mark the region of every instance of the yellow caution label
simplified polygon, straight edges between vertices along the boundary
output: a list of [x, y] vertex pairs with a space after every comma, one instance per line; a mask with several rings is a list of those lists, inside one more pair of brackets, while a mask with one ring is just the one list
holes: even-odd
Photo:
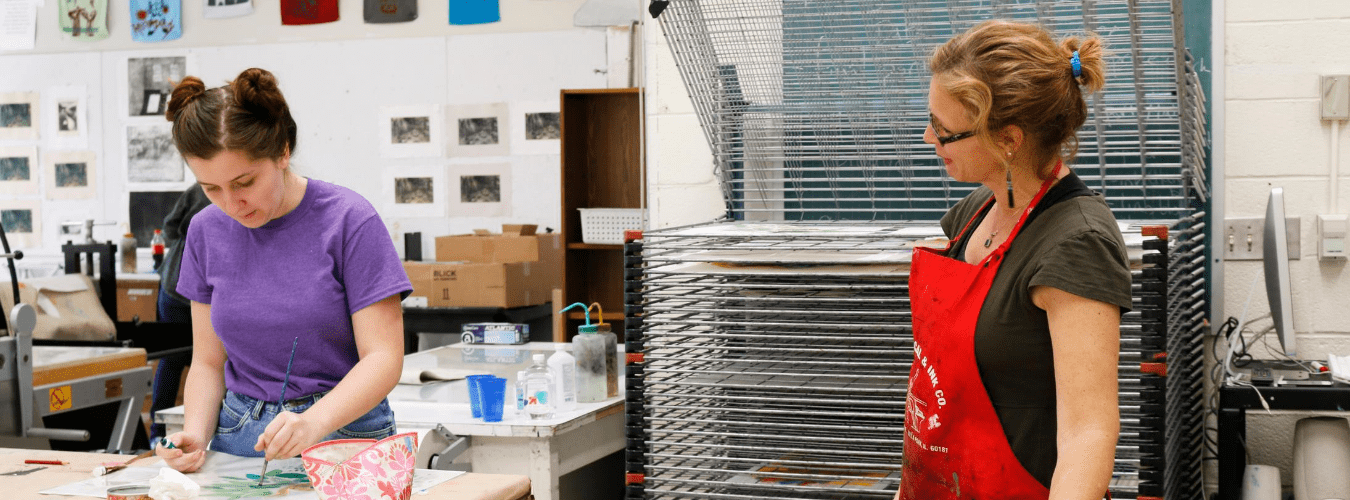
[[49, 389], [49, 413], [72, 408], [72, 402], [71, 385], [67, 385]]

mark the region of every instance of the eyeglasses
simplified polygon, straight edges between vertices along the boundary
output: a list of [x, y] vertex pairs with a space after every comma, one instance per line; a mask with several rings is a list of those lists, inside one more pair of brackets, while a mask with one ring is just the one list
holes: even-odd
[[976, 131], [970, 131], [952, 134], [944, 136], [938, 134], [939, 126], [937, 123], [935, 116], [930, 113], [930, 126], [934, 133], [936, 139], [939, 144], [945, 146], [950, 143], [974, 136]]

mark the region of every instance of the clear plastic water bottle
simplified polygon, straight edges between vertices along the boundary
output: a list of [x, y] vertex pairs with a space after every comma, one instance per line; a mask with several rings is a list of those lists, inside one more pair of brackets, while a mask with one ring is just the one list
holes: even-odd
[[518, 415], [523, 415], [525, 411], [525, 390], [526, 372], [522, 370], [517, 372], [515, 387], [515, 408]]
[[550, 374], [544, 354], [533, 354], [533, 364], [524, 371], [524, 386], [525, 412], [533, 419], [547, 419], [553, 417], [554, 407], [551, 395], [554, 384], [553, 378]]
[[575, 409], [577, 401], [576, 372], [576, 359], [564, 349], [566, 344], [559, 343], [554, 345], [555, 351], [548, 359], [549, 369], [554, 378], [555, 388], [553, 395], [556, 410], [561, 412]]

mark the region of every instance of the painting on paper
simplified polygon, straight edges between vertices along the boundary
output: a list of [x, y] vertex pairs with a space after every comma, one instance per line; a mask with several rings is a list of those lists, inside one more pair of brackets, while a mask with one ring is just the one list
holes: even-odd
[[280, 0], [281, 16], [283, 25], [296, 25], [315, 24], [333, 22], [339, 20], [339, 0]]
[[384, 213], [392, 217], [443, 217], [446, 210], [446, 180], [444, 167], [437, 166], [386, 167], [384, 185]]
[[203, 17], [210, 19], [218, 19], [244, 16], [253, 13], [253, 4], [251, 0], [204, 0]]
[[511, 214], [511, 168], [509, 164], [464, 164], [451, 166], [451, 186], [459, 191], [450, 207], [451, 216], [502, 216]]
[[97, 178], [96, 155], [93, 151], [57, 151], [44, 154], [46, 195], [47, 199], [88, 199], [97, 197], [95, 183]]
[[172, 141], [170, 123], [127, 127], [127, 162], [128, 182], [180, 182], [184, 180], [184, 163]]
[[24, 146], [22, 147], [0, 147], [0, 194], [38, 194], [37, 155], [37, 147]]
[[561, 154], [561, 115], [559, 111], [559, 103], [556, 99], [551, 101], [512, 102], [511, 106], [512, 126], [510, 136], [512, 154], [540, 155], [545, 154]]
[[[259, 486], [259, 474], [262, 469], [262, 458], [239, 457], [210, 451], [201, 469], [186, 475], [202, 488], [195, 498], [206, 500], [233, 500], [249, 498], [291, 498], [296, 500], [317, 498], [299, 458], [269, 461], [265, 478]], [[109, 486], [125, 484], [145, 484], [159, 473], [160, 467], [129, 467], [107, 475], [86, 479], [82, 481], [44, 490], [39, 493], [55, 495], [104, 497]]]
[[166, 97], [171, 95], [173, 86], [186, 76], [187, 57], [177, 56], [175, 57], [162, 57], [128, 58], [127, 74], [128, 94], [128, 115], [133, 116], [162, 116]]
[[12, 93], [0, 93], [0, 139], [27, 140], [36, 140], [40, 115], [39, 111], [39, 95], [34, 92], [14, 92]]
[[11, 249], [33, 247], [41, 245], [41, 218], [38, 200], [7, 200], [0, 197], [0, 223], [3, 227]]
[[75, 40], [82, 41], [98, 41], [108, 38], [109, 34], [107, 23], [108, 15], [107, 0], [58, 0], [57, 14], [61, 33]]
[[441, 157], [444, 153], [442, 137], [443, 115], [439, 106], [427, 105], [425, 106], [393, 106], [381, 108], [379, 125], [381, 132], [380, 154], [385, 157]]
[[509, 130], [508, 109], [505, 103], [496, 104], [449, 106], [446, 114], [450, 130], [448, 136], [450, 144], [450, 156], [505, 156], [509, 154], [509, 140], [506, 134]]
[[63, 149], [87, 149], [88, 123], [89, 108], [86, 103], [87, 90], [86, 86], [56, 86], [45, 89], [41, 92], [41, 115], [47, 118], [42, 120], [43, 124], [42, 137], [45, 143], [51, 147]]
[[143, 42], [159, 42], [179, 39], [182, 35], [182, 17], [181, 0], [129, 0], [132, 37], [134, 41]]

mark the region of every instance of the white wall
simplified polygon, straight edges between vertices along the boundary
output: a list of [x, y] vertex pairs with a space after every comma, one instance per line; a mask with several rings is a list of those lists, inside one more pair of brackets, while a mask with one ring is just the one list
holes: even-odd
[[[189, 171], [183, 182], [127, 183], [125, 130], [129, 124], [166, 123], [161, 117], [127, 117], [127, 57], [186, 56], [189, 74], [202, 77], [209, 85], [224, 83], [247, 67], [263, 67], [276, 73], [299, 126], [299, 144], [292, 163], [300, 174], [354, 188], [381, 210], [396, 246], [402, 250], [402, 232], [422, 231], [424, 257], [434, 256], [433, 237], [514, 223], [527, 223], [556, 228], [560, 225], [559, 155], [556, 147], [546, 152], [513, 148], [499, 157], [466, 158], [443, 155], [418, 158], [387, 158], [380, 153], [380, 110], [387, 106], [444, 106], [507, 103], [517, 115], [518, 106], [551, 104], [556, 111], [560, 89], [628, 86], [629, 28], [573, 28], [573, 15], [586, 0], [501, 0], [501, 22], [469, 26], [449, 26], [446, 2], [421, 1], [419, 19], [406, 24], [363, 24], [360, 0], [341, 0], [339, 22], [306, 26], [282, 26], [276, 2], [256, 1], [256, 12], [244, 17], [219, 20], [201, 18], [202, 0], [183, 1], [184, 35], [180, 40], [150, 44], [131, 41], [125, 2], [111, 2], [110, 38], [97, 42], [77, 42], [61, 36], [56, 28], [57, 1], [47, 1], [39, 12], [36, 50], [0, 53], [0, 92], [48, 92], [59, 85], [84, 88], [88, 149], [97, 153], [96, 198], [79, 200], [49, 200], [45, 189], [37, 195], [0, 194], [0, 201], [20, 199], [40, 201], [41, 243], [25, 247], [30, 265], [57, 262], [60, 244], [71, 237], [58, 234], [60, 221], [91, 218], [114, 224], [95, 228], [98, 241], [117, 240], [128, 217], [128, 191], [176, 191], [194, 182]], [[442, 217], [398, 217], [385, 213], [385, 174], [402, 166], [434, 166], [453, 172], [468, 165], [510, 163], [510, 215], [468, 216], [451, 209]], [[37, 140], [0, 140], [2, 146], [38, 146], [39, 166], [45, 153], [65, 149], [45, 133]], [[54, 111], [43, 108], [39, 121], [55, 120]], [[143, 248], [139, 267], [148, 271], [150, 258]], [[437, 191], [455, 197], [456, 191]]]
[[648, 203], [652, 227], [659, 228], [707, 222], [726, 214], [721, 192], [714, 174], [714, 165], [711, 147], [699, 123], [671, 52], [661, 31], [660, 23], [646, 15], [645, 19], [644, 42], [646, 80], [646, 131]]
[[[1331, 149], [1334, 142], [1344, 150], [1347, 143], [1346, 123], [1342, 121], [1338, 135], [1332, 136], [1330, 124], [1319, 119], [1319, 75], [1350, 73], [1350, 11], [1350, 3], [1337, 0], [1313, 0], [1294, 2], [1273, 2], [1266, 0], [1226, 0], [1214, 3], [1216, 11], [1223, 7], [1225, 64], [1224, 132], [1226, 201], [1223, 208], [1225, 217], [1263, 217], [1270, 187], [1284, 187], [1287, 215], [1301, 217], [1301, 258], [1290, 263], [1298, 357], [1308, 359], [1325, 358], [1327, 353], [1350, 354], [1350, 280], [1346, 280], [1346, 262], [1319, 261], [1316, 256], [1316, 216], [1332, 210], [1330, 187]], [[1284, 483], [1289, 485], [1293, 426], [1303, 414], [1266, 415], [1259, 411], [1248, 411], [1249, 443], [1252, 462], [1281, 466]], [[1230, 261], [1215, 269], [1224, 273], [1224, 315], [1240, 316], [1253, 280], [1263, 276], [1259, 261]], [[1258, 284], [1246, 317], [1254, 318], [1268, 313], [1263, 284]], [[1350, 170], [1350, 155], [1341, 154], [1336, 164], [1340, 186], [1346, 186]], [[1340, 215], [1350, 212], [1350, 191], [1343, 187], [1338, 195]], [[1258, 332], [1272, 323], [1267, 319], [1251, 323]]]

